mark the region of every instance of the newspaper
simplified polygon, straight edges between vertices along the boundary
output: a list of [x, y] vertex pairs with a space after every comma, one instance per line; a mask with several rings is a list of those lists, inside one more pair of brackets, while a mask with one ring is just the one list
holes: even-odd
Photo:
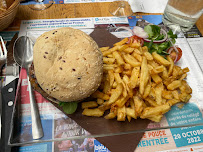
[[[194, 98], [191, 99], [189, 103], [184, 105], [182, 109], [175, 106], [166, 114], [160, 123], [150, 123], [148, 129], [170, 126], [189, 124], [203, 123], [202, 110], [203, 89], [201, 84], [203, 84], [202, 77], [202, 73], [199, 68], [195, 56], [193, 56], [193, 52], [200, 52], [199, 47], [201, 48], [202, 38], [191, 38], [189, 39], [179, 38], [176, 44], [184, 50], [182, 60], [179, 64], [184, 67], [189, 67], [191, 70], [189, 76], [188, 74], [189, 83], [193, 89], [193, 94]], [[147, 131], [136, 148], [135, 152], [146, 152], [165, 151], [170, 152], [203, 151], [203, 126], [192, 126], [194, 127], [180, 128], [176, 128], [157, 130]], [[99, 26], [111, 27], [126, 26], [136, 26], [138, 19], [144, 19], [144, 22], [151, 22], [155, 24], [161, 24], [161, 16], [152, 17], [150, 14], [149, 16], [135, 16], [128, 18], [104, 17], [87, 18], [67, 19], [58, 19], [36, 20], [22, 21], [19, 36], [28, 34], [34, 42], [43, 32], [60, 27], [72, 27], [80, 29], [89, 34], [92, 32], [92, 28]], [[42, 98], [40, 94], [36, 92], [36, 96], [38, 103], [42, 121], [42, 126], [46, 127], [43, 139], [62, 138], [73, 136], [89, 135], [89, 133], [78, 125], [50, 103], [43, 98]], [[105, 152], [110, 150], [93, 138], [84, 138], [86, 139], [64, 140], [60, 142], [52, 142], [42, 143], [21, 147], [20, 148], [21, 152], [29, 152], [41, 151], [45, 152], [70, 151], [86, 151]], [[21, 87], [22, 109], [21, 113], [23, 116], [23, 121], [21, 122], [22, 132], [21, 137], [21, 142], [31, 140], [31, 127], [30, 108], [28, 96], [26, 73], [23, 69], [20, 75], [20, 79], [22, 82]], [[121, 38], [130, 36], [130, 33], [126, 31], [116, 32], [114, 31], [111, 33]], [[72, 125], [67, 126], [67, 122], [71, 122]], [[190, 50], [190, 46], [194, 49], [192, 53]], [[188, 46], [187, 41], [192, 45]]]

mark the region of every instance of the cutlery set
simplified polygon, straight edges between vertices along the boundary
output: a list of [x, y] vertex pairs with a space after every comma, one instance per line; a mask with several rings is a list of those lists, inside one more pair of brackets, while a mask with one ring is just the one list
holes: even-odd
[[[42, 125], [41, 123], [40, 116], [37, 104], [35, 100], [34, 92], [33, 91], [29, 81], [29, 77], [28, 72], [29, 74], [29, 68], [32, 63], [33, 57], [33, 43], [30, 39], [30, 38], [26, 36], [23, 36], [16, 39], [13, 46], [13, 57], [15, 62], [22, 68], [26, 69], [27, 74], [28, 86], [30, 102], [31, 113], [32, 125], [32, 133], [33, 139], [39, 139], [43, 137], [44, 136], [43, 131]], [[1, 41], [0, 54], [0, 65], [1, 69], [6, 64], [7, 58], [7, 50], [2, 37], [0, 37]], [[9, 66], [8, 65], [8, 70], [11, 69], [13, 70], [13, 73], [16, 74], [16, 72], [14, 72], [15, 67], [13, 67], [17, 64], [13, 64], [12, 68]], [[2, 96], [0, 99], [0, 112], [2, 112]]]

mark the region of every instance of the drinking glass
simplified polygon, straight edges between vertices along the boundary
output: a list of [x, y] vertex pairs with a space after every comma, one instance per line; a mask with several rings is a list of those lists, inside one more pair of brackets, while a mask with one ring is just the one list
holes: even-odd
[[166, 6], [163, 16], [162, 20], [165, 25], [174, 30], [178, 30], [178, 28], [184, 32], [186, 32], [190, 30], [202, 14], [203, 8], [203, 0], [169, 0]]
[[28, 7], [34, 10], [44, 10], [48, 8], [53, 4], [54, 4], [54, 0], [30, 0], [28, 3]]
[[113, 16], [122, 17], [127, 17], [132, 15], [133, 13], [129, 4], [128, 1], [124, 0], [116, 0], [112, 2], [111, 2], [109, 7], [109, 11]]

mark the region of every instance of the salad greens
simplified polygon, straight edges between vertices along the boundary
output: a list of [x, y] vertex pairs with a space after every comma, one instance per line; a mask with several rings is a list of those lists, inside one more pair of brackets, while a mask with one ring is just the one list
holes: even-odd
[[149, 37], [147, 38], [149, 39], [156, 40], [160, 40], [164, 38], [164, 35], [162, 34], [160, 34], [160, 29], [162, 29], [158, 26], [154, 25], [148, 25], [144, 27], [144, 31], [147, 32]]
[[68, 114], [72, 114], [76, 111], [78, 106], [78, 102], [61, 102], [60, 101], [59, 106], [62, 107], [64, 112]]
[[[168, 53], [166, 52], [168, 48], [172, 46], [171, 41], [174, 45], [175, 44], [175, 40], [177, 37], [177, 35], [175, 34], [173, 34], [172, 30], [169, 30], [167, 34], [168, 38], [169, 39], [163, 40], [165, 37], [165, 35], [161, 33], [161, 28], [159, 26], [155, 25], [148, 25], [144, 27], [144, 31], [148, 33], [148, 39], [152, 41], [148, 42], [145, 41], [144, 43], [144, 46], [147, 46], [149, 50], [150, 53], [154, 52], [155, 50], [158, 54], [163, 55], [167, 55]], [[158, 42], [154, 43], [156, 42], [154, 41], [160, 41]], [[169, 40], [170, 38], [170, 42]], [[164, 41], [161, 41], [162, 40]]]

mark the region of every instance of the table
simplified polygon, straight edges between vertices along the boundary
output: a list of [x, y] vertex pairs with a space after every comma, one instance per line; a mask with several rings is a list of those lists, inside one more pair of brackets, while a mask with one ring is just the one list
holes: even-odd
[[[40, 19], [51, 19], [66, 18], [70, 18], [89, 17], [101, 17], [112, 16], [109, 12], [108, 10], [110, 2], [104, 2], [102, 3], [87, 3], [67, 4], [54, 4], [48, 9], [42, 11], [38, 11], [32, 10], [26, 5], [20, 5], [19, 8], [18, 12], [16, 17], [15, 24], [20, 25], [20, 20]], [[196, 24], [200, 32], [203, 34], [203, 14], [199, 19]], [[147, 13], [134, 13], [134, 15], [150, 15]]]
[[[20, 25], [20, 21], [22, 20], [41, 19], [50, 19], [69, 18], [89, 17], [103, 17], [110, 16], [112, 15], [108, 12], [109, 4], [111, 3], [84, 3], [82, 4], [55, 4], [48, 9], [41, 11], [37, 11], [31, 10], [28, 6], [24, 5], [20, 5], [19, 10], [16, 17], [14, 24]], [[197, 26], [202, 34], [203, 34], [203, 16], [201, 16], [197, 23]], [[134, 15], [148, 15], [148, 13], [134, 13]]]

